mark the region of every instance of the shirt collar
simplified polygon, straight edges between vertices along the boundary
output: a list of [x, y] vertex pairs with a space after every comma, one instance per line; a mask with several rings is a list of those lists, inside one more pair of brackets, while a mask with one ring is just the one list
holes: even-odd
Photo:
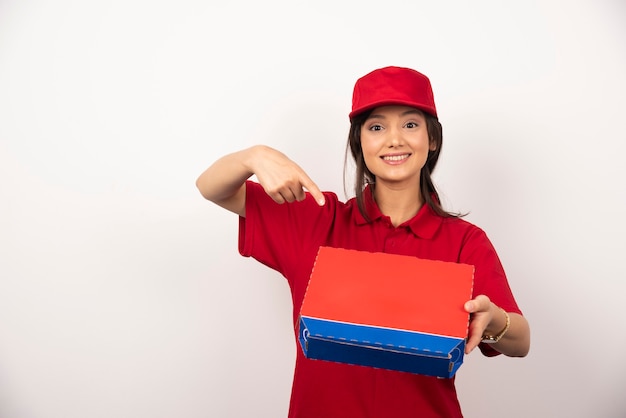
[[[397, 227], [407, 227], [415, 236], [426, 239], [431, 239], [435, 234], [443, 222], [443, 217], [436, 214], [428, 204], [424, 204], [415, 216]], [[370, 219], [369, 222], [365, 219], [358, 209], [358, 207], [355, 207], [354, 214], [354, 220], [357, 225], [363, 225], [367, 223], [381, 222], [385, 218], [389, 223], [389, 218], [381, 212], [377, 204], [373, 198], [372, 191], [368, 184], [363, 192], [366, 213]]]

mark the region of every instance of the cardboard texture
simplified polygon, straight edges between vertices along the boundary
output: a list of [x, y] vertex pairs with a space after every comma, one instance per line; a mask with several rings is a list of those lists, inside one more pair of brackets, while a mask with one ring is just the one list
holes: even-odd
[[306, 358], [345, 363], [448, 378], [454, 375], [462, 363], [470, 316], [463, 308], [464, 303], [471, 299], [474, 269], [472, 265], [421, 259], [409, 256], [320, 247], [300, 312], [299, 341]]

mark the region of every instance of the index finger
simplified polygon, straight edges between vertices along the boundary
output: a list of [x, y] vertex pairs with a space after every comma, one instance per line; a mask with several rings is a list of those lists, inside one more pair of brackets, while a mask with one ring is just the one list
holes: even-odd
[[325, 204], [325, 198], [323, 194], [317, 185], [310, 179], [306, 173], [303, 173], [302, 178], [302, 184], [309, 192], [316, 201], [320, 207]]

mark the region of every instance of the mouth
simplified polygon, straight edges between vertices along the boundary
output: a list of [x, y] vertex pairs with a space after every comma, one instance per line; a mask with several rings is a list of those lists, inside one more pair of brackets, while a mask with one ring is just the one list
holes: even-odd
[[398, 155], [385, 155], [381, 157], [384, 161], [389, 162], [400, 162], [407, 159], [410, 155], [411, 154], [400, 154]]

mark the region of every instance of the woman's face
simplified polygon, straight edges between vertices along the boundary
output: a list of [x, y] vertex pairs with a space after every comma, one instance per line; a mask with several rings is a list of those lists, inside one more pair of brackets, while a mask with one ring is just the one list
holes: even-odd
[[395, 188], [404, 186], [419, 187], [420, 173], [427, 159], [429, 150], [435, 150], [435, 144], [430, 144], [425, 118], [422, 112], [414, 108], [405, 106], [383, 106], [373, 110], [368, 118], [361, 127], [361, 145], [366, 166], [376, 177], [376, 184], [383, 183]]

